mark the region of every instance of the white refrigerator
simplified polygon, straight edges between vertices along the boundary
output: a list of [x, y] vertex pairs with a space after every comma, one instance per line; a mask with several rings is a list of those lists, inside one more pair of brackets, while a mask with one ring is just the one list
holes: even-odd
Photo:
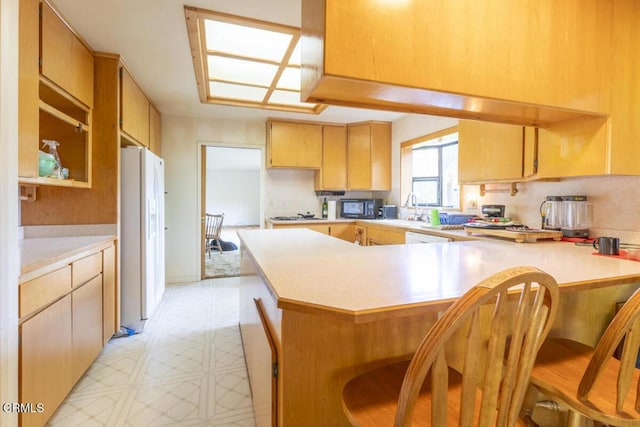
[[122, 147], [121, 152], [121, 298], [121, 325], [129, 329], [129, 333], [142, 331], [147, 320], [152, 316], [162, 297], [165, 289], [164, 202], [164, 161], [147, 149], [136, 147]]

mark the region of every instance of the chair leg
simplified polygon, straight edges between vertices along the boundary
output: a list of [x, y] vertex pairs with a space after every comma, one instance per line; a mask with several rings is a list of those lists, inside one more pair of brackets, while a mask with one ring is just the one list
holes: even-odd
[[569, 410], [567, 420], [567, 427], [584, 427], [588, 425], [590, 425], [586, 423], [587, 420], [580, 414], [574, 411]]
[[525, 421], [527, 426], [534, 426], [536, 425], [531, 418], [537, 401], [538, 393], [537, 389], [533, 385], [529, 385], [529, 386], [525, 395], [520, 413], [520, 418]]

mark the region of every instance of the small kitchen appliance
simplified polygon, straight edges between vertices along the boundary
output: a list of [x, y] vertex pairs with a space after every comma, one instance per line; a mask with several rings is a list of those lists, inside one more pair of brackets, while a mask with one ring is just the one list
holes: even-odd
[[379, 210], [382, 205], [382, 199], [340, 199], [340, 207], [341, 217], [345, 218], [368, 219], [378, 219]]
[[540, 211], [542, 218], [542, 229], [560, 230], [562, 226], [562, 198], [559, 196], [547, 196], [545, 200], [540, 207]]
[[482, 205], [481, 210], [482, 214], [490, 218], [503, 218], [505, 215], [505, 205]]
[[588, 238], [589, 233], [588, 228], [589, 224], [588, 215], [587, 196], [581, 195], [572, 195], [568, 196], [561, 196], [562, 204], [562, 222], [561, 229], [564, 237], [569, 237]]
[[397, 207], [396, 205], [384, 205], [380, 208], [379, 213], [379, 217], [382, 219], [397, 219], [398, 216]]

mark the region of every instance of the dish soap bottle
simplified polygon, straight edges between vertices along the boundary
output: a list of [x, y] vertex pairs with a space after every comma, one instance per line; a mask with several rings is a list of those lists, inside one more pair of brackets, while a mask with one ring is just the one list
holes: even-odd
[[61, 179], [63, 178], [61, 161], [59, 155], [57, 151], [57, 147], [61, 144], [54, 140], [49, 140], [43, 139], [43, 148], [47, 145], [49, 153], [53, 156], [55, 160], [55, 164], [52, 175], [56, 178]]
[[327, 218], [328, 214], [328, 206], [327, 201], [325, 196], [322, 206], [322, 218]]

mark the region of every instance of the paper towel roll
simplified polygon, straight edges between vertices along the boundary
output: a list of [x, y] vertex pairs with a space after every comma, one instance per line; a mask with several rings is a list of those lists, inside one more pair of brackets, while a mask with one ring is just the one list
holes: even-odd
[[327, 202], [328, 206], [328, 219], [331, 220], [335, 220], [336, 218], [336, 201], [331, 201], [331, 200]]

